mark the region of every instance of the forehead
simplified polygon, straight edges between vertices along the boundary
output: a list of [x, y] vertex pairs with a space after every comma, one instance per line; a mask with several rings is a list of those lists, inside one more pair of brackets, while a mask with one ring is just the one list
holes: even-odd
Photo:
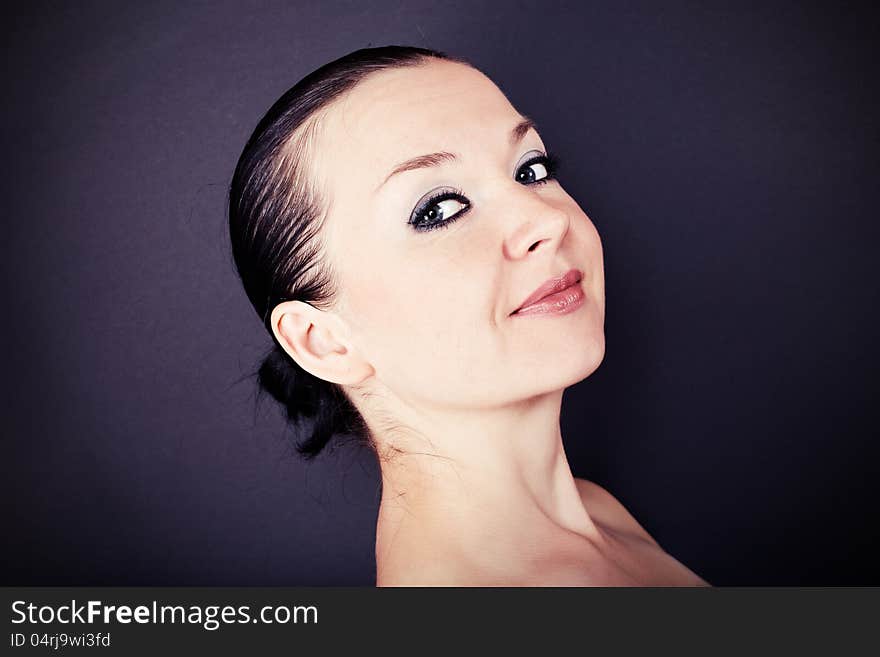
[[467, 65], [443, 61], [432, 61], [424, 65], [382, 71], [370, 75], [330, 107], [322, 116], [315, 166], [320, 177], [331, 191], [342, 182], [367, 189], [374, 189], [395, 165], [413, 156], [444, 150], [458, 152], [507, 139], [507, 133], [520, 116], [498, 87], [481, 72]]

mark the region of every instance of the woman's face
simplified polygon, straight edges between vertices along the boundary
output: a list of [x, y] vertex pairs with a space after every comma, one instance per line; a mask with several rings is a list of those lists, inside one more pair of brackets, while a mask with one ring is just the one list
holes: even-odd
[[[341, 287], [336, 312], [348, 327], [350, 342], [373, 369], [378, 382], [406, 403], [421, 407], [496, 407], [569, 386], [592, 373], [604, 357], [604, 275], [601, 239], [589, 218], [557, 180], [534, 184], [547, 175], [546, 166], [526, 163], [547, 152], [535, 129], [513, 132], [524, 119], [489, 78], [466, 65], [435, 60], [428, 65], [374, 73], [331, 107], [320, 125], [316, 145], [315, 177], [330, 202], [324, 236], [330, 265], [334, 268]], [[510, 315], [538, 286], [575, 268], [583, 272], [584, 304], [568, 314]], [[416, 157], [441, 152], [450, 154], [421, 161], [433, 164], [391, 174], [400, 164]], [[446, 190], [460, 195], [424, 205], [426, 199]], [[446, 219], [446, 223], [420, 232], [411, 220], [426, 228]]]

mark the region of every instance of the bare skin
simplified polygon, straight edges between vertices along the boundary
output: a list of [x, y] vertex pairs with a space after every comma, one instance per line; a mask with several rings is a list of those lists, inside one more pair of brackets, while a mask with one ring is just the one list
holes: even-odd
[[701, 578], [666, 552], [659, 544], [636, 520], [616, 498], [598, 484], [582, 479], [576, 479], [585, 508], [590, 509], [593, 517], [601, 528], [607, 540], [603, 554], [623, 570], [641, 586], [710, 586], [708, 582]]
[[[380, 460], [383, 483], [376, 542], [377, 584], [636, 585], [705, 583], [663, 551], [614, 498], [596, 486], [573, 477], [563, 447], [559, 422], [563, 391], [593, 373], [604, 357], [605, 286], [602, 243], [590, 218], [543, 165], [529, 164], [547, 151], [539, 133], [484, 74], [458, 63], [434, 63], [372, 74], [339, 99], [320, 117], [311, 152], [311, 171], [327, 212], [322, 229], [322, 253], [339, 283], [334, 307], [321, 310], [295, 300], [274, 307], [270, 324], [282, 347], [303, 369], [342, 388], [366, 420]], [[581, 270], [584, 303], [573, 312], [555, 316], [518, 316], [512, 313], [537, 286], [574, 268]], [[459, 191], [466, 201], [446, 200], [439, 215], [458, 218], [441, 229], [419, 233], [410, 222], [433, 192]], [[442, 151], [428, 165], [391, 174], [403, 161]]]
[[[413, 537], [401, 532], [403, 520], [384, 508], [380, 513], [380, 531], [377, 535], [377, 586], [712, 586], [667, 553], [611, 494], [599, 485], [584, 479], [574, 478], [582, 501], [599, 531], [598, 537], [585, 537], [553, 526], [536, 518], [531, 526], [523, 523], [508, 531], [511, 537], [521, 534], [511, 545], [498, 547], [498, 543], [478, 533], [460, 541], [460, 534], [429, 535], [424, 531]], [[542, 531], [540, 542], [534, 536]], [[424, 550], [429, 543], [432, 550]]]

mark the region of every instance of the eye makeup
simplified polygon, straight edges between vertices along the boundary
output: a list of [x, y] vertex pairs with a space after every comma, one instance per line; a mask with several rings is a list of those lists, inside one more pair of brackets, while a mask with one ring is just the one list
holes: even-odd
[[[455, 221], [466, 214], [473, 206], [460, 189], [453, 188], [434, 192], [418, 203], [412, 213], [408, 222], [416, 232], [422, 233], [448, 227]], [[557, 178], [560, 163], [558, 156], [549, 152], [533, 156], [519, 166], [515, 175], [516, 181], [526, 185], [542, 185]]]

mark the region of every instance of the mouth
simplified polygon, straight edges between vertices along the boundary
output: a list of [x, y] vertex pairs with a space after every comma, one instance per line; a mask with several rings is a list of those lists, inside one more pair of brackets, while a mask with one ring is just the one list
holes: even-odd
[[548, 297], [554, 297], [579, 284], [583, 277], [583, 272], [577, 269], [571, 269], [563, 275], [549, 279], [543, 283], [521, 303], [519, 307], [509, 314], [512, 316], [518, 314], [538, 305], [543, 301], [549, 301]]

